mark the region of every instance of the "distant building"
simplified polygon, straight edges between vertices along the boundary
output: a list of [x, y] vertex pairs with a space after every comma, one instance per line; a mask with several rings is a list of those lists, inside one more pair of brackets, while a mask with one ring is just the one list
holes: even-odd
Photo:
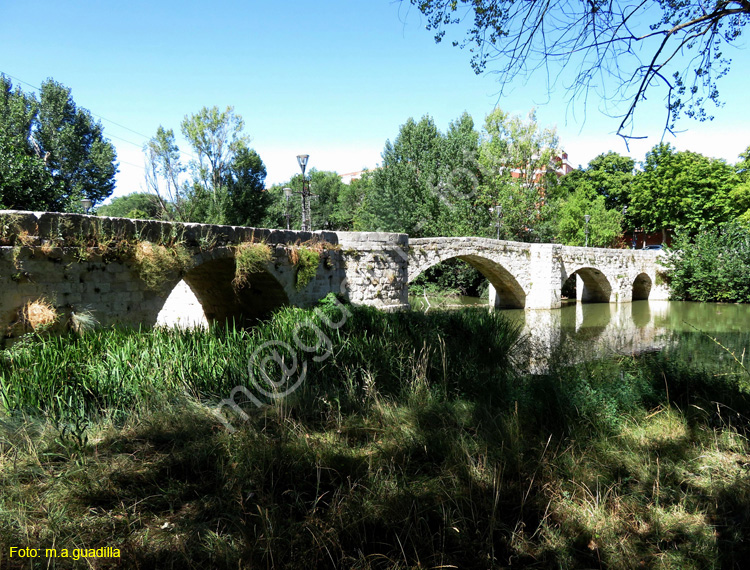
[[363, 170], [342, 174], [338, 175], [343, 183], [348, 185], [354, 180], [361, 179], [364, 174], [371, 171], [368, 169]]
[[[551, 159], [546, 169], [538, 168], [534, 171], [533, 181], [536, 183], [540, 182], [547, 173], [554, 172], [558, 178], [563, 176], [573, 171], [574, 169], [568, 160], [568, 154], [564, 151], [560, 156], [556, 156]], [[511, 169], [511, 176], [514, 178], [525, 178], [525, 170], [518, 168]]]

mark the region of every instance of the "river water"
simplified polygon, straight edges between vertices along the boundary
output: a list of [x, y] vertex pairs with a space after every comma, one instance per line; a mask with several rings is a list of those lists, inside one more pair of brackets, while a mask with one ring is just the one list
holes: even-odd
[[[584, 304], [568, 300], [560, 309], [527, 311], [521, 310], [499, 310], [506, 316], [522, 325], [524, 352], [522, 367], [532, 372], [544, 373], [552, 359], [564, 353], [568, 359], [583, 360], [614, 354], [639, 354], [681, 344], [690, 346], [689, 358], [701, 361], [733, 359], [731, 352], [743, 363], [746, 348], [750, 351], [750, 305], [664, 301], [639, 301], [619, 304], [597, 303]], [[414, 310], [435, 310], [488, 307], [488, 300], [470, 297], [416, 298], [410, 299]]]

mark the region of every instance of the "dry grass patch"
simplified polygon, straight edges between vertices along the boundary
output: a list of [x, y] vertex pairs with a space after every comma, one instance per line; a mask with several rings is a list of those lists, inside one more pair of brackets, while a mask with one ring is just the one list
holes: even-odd
[[170, 247], [146, 241], [137, 243], [134, 253], [135, 265], [141, 277], [150, 289], [157, 291], [165, 290], [174, 278], [183, 276], [190, 262], [190, 255], [186, 248], [180, 244]]
[[44, 298], [40, 298], [32, 301], [28, 301], [18, 310], [17, 319], [8, 327], [7, 336], [15, 336], [30, 332], [43, 332], [53, 326], [58, 319], [59, 316], [57, 311], [50, 301]]

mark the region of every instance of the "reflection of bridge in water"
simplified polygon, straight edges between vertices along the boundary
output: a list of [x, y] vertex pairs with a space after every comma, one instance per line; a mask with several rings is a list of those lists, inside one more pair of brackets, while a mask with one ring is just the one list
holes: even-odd
[[604, 303], [590, 304], [578, 303], [566, 305], [560, 309], [541, 311], [506, 311], [509, 317], [523, 322], [523, 353], [518, 363], [520, 368], [532, 373], [541, 374], [547, 371], [551, 362], [559, 359], [565, 364], [571, 364], [607, 355], [620, 354], [636, 354], [664, 348], [669, 340], [670, 332], [668, 328], [658, 324], [666, 321], [670, 303], [662, 301], [639, 301], [628, 304], [614, 304]]

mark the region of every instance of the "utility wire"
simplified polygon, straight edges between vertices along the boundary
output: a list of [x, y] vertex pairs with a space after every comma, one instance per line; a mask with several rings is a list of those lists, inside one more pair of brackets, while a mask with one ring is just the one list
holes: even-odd
[[[93, 116], [101, 120], [105, 121], [142, 137], [147, 141], [151, 140], [152, 137], [150, 137], [96, 113], [95, 113], [89, 109], [85, 109]], [[30, 87], [36, 91], [41, 91], [41, 88], [10, 74], [0, 71], [0, 74], [10, 78], [29, 87]], [[144, 144], [140, 144], [116, 135], [108, 133], [108, 137], [114, 138], [132, 145], [140, 149], [144, 149]], [[189, 152], [181, 151], [181, 153], [195, 160], [199, 158]], [[134, 166], [134, 164], [121, 161], [120, 162]], [[139, 168], [143, 168], [141, 165]]]

